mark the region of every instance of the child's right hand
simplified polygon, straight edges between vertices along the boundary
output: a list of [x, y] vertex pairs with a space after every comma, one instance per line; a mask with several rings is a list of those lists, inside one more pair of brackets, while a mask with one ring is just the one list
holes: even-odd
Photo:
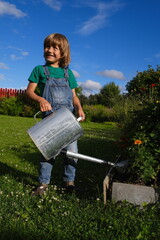
[[40, 111], [45, 112], [43, 111], [48, 111], [52, 110], [51, 104], [45, 99], [42, 97], [41, 97], [35, 93], [35, 90], [37, 86], [37, 83], [29, 82], [26, 92], [26, 94], [27, 94], [29, 98], [33, 99], [33, 100], [38, 102], [40, 107]]
[[45, 112], [43, 111], [48, 111], [52, 110], [51, 104], [45, 99], [43, 98], [42, 97], [39, 103], [40, 107], [40, 111]]

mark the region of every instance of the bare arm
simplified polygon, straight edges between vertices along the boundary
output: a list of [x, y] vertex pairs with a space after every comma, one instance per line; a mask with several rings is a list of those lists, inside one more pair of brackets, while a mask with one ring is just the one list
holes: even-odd
[[73, 104], [79, 117], [82, 117], [82, 121], [86, 120], [85, 119], [85, 115], [83, 110], [79, 99], [76, 94], [75, 89], [72, 89], [73, 97]]
[[40, 111], [48, 111], [52, 109], [52, 108], [49, 102], [42, 97], [38, 96], [35, 92], [36, 86], [37, 88], [37, 83], [30, 82], [28, 85], [26, 92], [28, 97], [32, 99], [33, 100], [38, 102], [40, 107]]

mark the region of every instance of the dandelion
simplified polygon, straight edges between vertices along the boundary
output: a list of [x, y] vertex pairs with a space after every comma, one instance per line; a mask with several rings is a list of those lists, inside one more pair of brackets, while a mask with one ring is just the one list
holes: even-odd
[[142, 144], [142, 141], [138, 139], [134, 141], [134, 145], [138, 145]]

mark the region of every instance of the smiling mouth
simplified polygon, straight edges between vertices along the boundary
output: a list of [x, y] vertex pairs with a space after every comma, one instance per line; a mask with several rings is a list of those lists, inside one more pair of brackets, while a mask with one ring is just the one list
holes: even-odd
[[45, 54], [46, 57], [54, 57], [54, 55], [50, 54]]

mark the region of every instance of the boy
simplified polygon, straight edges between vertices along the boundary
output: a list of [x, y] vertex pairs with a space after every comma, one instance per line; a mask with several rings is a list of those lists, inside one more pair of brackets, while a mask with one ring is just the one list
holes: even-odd
[[[44, 41], [44, 57], [46, 62], [45, 66], [37, 65], [33, 70], [29, 78], [29, 83], [27, 89], [27, 93], [28, 97], [38, 102], [40, 107], [40, 111], [44, 112], [44, 117], [51, 113], [51, 110], [56, 110], [62, 106], [66, 106], [72, 113], [74, 109], [79, 117], [82, 117], [82, 122], [86, 118], [80, 102], [76, 94], [75, 89], [77, 87], [77, 83], [75, 78], [71, 70], [67, 67], [70, 62], [70, 50], [68, 41], [66, 37], [61, 34], [56, 33], [48, 36]], [[33, 195], [39, 195], [43, 194], [48, 187], [48, 185], [50, 182], [52, 168], [54, 163], [54, 159], [47, 161], [42, 157], [40, 164], [40, 171], [39, 182], [40, 184], [36, 190]], [[63, 179], [68, 192], [69, 191], [73, 190], [75, 186], [74, 182], [75, 180], [76, 167], [77, 159], [69, 159], [65, 158], [64, 163], [64, 170]], [[76, 141], [67, 146], [67, 150], [75, 152], [78, 152], [77, 141]], [[35, 91], [37, 84], [40, 90], [40, 97], [35, 92]]]

